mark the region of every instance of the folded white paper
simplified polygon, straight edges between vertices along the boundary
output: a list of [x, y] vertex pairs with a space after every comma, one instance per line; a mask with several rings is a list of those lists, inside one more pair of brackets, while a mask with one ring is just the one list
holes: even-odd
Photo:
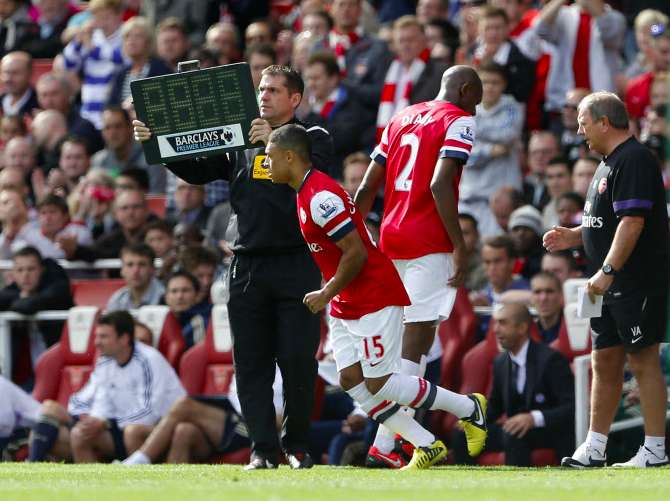
[[580, 318], [592, 318], [601, 316], [603, 300], [603, 295], [595, 295], [595, 303], [591, 302], [590, 296], [586, 293], [586, 287], [578, 287], [577, 302], [577, 316]]

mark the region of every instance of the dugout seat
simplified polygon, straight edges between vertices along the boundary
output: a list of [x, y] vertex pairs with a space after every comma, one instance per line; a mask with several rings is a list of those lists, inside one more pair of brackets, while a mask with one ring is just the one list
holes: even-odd
[[183, 354], [179, 366], [179, 374], [185, 388], [189, 395], [216, 395], [227, 394], [234, 374], [232, 346], [232, 340], [229, 323], [227, 305], [221, 304], [213, 306], [211, 317], [204, 340], [198, 343]]
[[71, 287], [74, 303], [79, 306], [95, 306], [101, 309], [105, 308], [112, 294], [117, 290], [125, 286], [125, 280], [118, 278], [112, 279], [80, 279], [71, 281]]
[[464, 355], [474, 344], [477, 325], [477, 319], [466, 289], [460, 288], [457, 292], [455, 303], [449, 318], [440, 323], [438, 327], [438, 335], [442, 343], [443, 349], [441, 364], [441, 375], [440, 386], [452, 390], [457, 390], [460, 384], [460, 377], [461, 363]]
[[591, 338], [588, 318], [581, 319], [577, 315], [577, 306], [574, 302], [564, 306], [564, 313], [558, 337], [550, 345], [550, 347], [560, 352], [571, 362], [578, 356], [591, 353]]
[[[234, 373], [231, 335], [226, 304], [216, 304], [212, 309], [211, 317], [204, 340], [198, 343], [183, 354], [179, 366], [179, 375], [186, 390], [189, 395], [224, 395], [228, 394]], [[244, 464], [250, 460], [250, 449], [245, 448], [223, 455], [216, 455], [209, 459], [211, 463]]]
[[68, 319], [64, 327], [60, 341], [47, 350], [38, 360], [35, 369], [35, 385], [32, 396], [39, 401], [49, 399], [57, 401], [66, 407], [71, 394], [81, 389], [87, 381], [93, 369], [96, 355], [94, 343], [94, 327], [100, 310], [94, 306], [77, 306], [69, 310]]
[[49, 58], [41, 58], [32, 60], [32, 69], [30, 77], [30, 84], [32, 87], [36, 87], [37, 82], [42, 75], [49, 72], [53, 70], [53, 59]]
[[181, 327], [176, 317], [169, 311], [169, 307], [164, 305], [147, 305], [139, 308], [138, 313], [138, 320], [148, 326], [152, 334], [152, 345], [162, 353], [170, 364], [177, 370], [179, 361], [185, 350], [186, 344], [181, 333]]
[[588, 280], [587, 278], [573, 278], [566, 280], [563, 284], [563, 292], [564, 300], [565, 304], [576, 303], [578, 296], [578, 289], [585, 286]]
[[146, 196], [147, 206], [150, 212], [151, 212], [160, 218], [165, 218], [167, 207], [166, 208], [167, 199], [166, 195], [151, 194]]

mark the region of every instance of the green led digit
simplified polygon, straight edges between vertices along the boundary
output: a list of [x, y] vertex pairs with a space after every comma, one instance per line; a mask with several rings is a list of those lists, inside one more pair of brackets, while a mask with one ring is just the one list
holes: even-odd
[[165, 111], [164, 105], [166, 98], [163, 86], [161, 82], [156, 81], [142, 86], [142, 94], [145, 105], [146, 115], [145, 119], [148, 126], [152, 129], [154, 133], [159, 134], [166, 132], [170, 130], [170, 124], [169, 117]]
[[215, 125], [220, 125], [219, 112], [219, 108], [210, 75], [204, 74], [191, 78], [191, 87], [193, 90], [193, 101], [195, 110], [199, 120], [199, 127], [207, 127]]
[[168, 102], [170, 103], [172, 118], [176, 129], [181, 130], [185, 130], [192, 129], [197, 127], [196, 115], [193, 111], [193, 106], [191, 93], [187, 82], [182, 80], [173, 81], [168, 82], [166, 86], [168, 95]]

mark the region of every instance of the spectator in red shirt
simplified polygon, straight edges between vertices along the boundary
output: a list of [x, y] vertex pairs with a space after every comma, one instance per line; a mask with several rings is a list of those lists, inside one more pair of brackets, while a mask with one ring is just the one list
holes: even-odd
[[651, 70], [630, 81], [626, 89], [625, 98], [626, 106], [631, 119], [639, 119], [643, 117], [646, 110], [650, 104], [651, 88], [654, 81], [658, 74], [665, 72], [670, 70], [670, 26], [660, 24], [652, 25], [651, 52]]

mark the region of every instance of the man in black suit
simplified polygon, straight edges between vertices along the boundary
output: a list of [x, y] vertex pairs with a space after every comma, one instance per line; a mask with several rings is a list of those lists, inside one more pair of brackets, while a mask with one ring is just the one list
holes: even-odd
[[[485, 451], [504, 451], [506, 465], [531, 466], [531, 450], [539, 448], [554, 448], [558, 457], [563, 457], [565, 451], [571, 451], [575, 442], [574, 433], [574, 379], [567, 360], [559, 353], [530, 339], [530, 330], [533, 320], [526, 307], [520, 304], [507, 304], [497, 308], [493, 315], [495, 333], [504, 351], [495, 358], [493, 370], [493, 388], [488, 401], [487, 418], [489, 433]], [[467, 462], [467, 454], [463, 432], [455, 432], [453, 444], [457, 463]]]

